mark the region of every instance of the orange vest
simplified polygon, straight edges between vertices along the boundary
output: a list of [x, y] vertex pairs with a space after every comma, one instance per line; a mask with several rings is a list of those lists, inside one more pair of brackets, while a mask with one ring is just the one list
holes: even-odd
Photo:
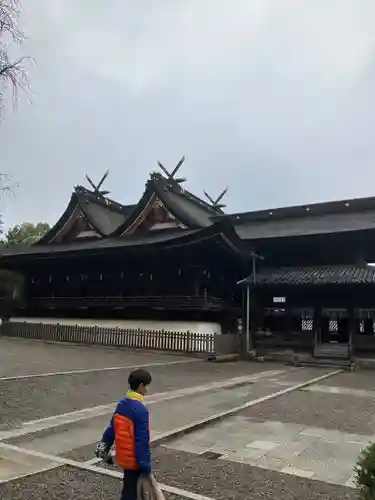
[[134, 425], [133, 421], [126, 417], [116, 414], [114, 417], [115, 443], [116, 451], [116, 462], [119, 467], [128, 470], [138, 470], [138, 466], [136, 461], [135, 444], [135, 438]]
[[[122, 403], [121, 408], [118, 408], [119, 411], [115, 413], [113, 418], [115, 438], [116, 462], [118, 466], [126, 470], [139, 470], [136, 457], [136, 451], [135, 428], [137, 421], [137, 416], [141, 412], [143, 413], [147, 411], [143, 404], [144, 399], [140, 394], [129, 391], [126, 398]], [[149, 443], [145, 442], [143, 446], [148, 447]], [[148, 432], [150, 432], [150, 425], [148, 422]]]

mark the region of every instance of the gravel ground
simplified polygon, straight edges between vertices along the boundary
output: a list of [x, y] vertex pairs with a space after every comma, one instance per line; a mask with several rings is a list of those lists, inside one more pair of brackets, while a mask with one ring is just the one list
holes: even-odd
[[39, 341], [29, 341], [0, 337], [0, 377], [28, 375], [60, 371], [65, 371], [133, 365], [138, 365], [157, 362], [172, 361], [185, 358], [179, 355], [148, 352], [133, 350], [115, 349], [93, 346], [78, 346], [59, 344], [50, 344]]
[[[195, 454], [172, 450], [159, 446], [152, 451], [155, 474], [159, 482], [210, 497], [216, 500], [262, 500], [266, 499], [289, 500], [358, 500], [354, 490], [348, 488], [280, 473], [226, 460], [211, 460], [205, 459]], [[115, 466], [109, 466], [101, 463], [97, 466], [117, 470]]]
[[261, 469], [244, 464], [230, 462], [223, 460], [206, 460], [198, 456], [184, 452], [177, 452], [160, 447], [154, 451], [154, 466], [157, 479], [163, 483], [212, 497], [216, 500], [301, 500], [358, 500], [355, 491], [348, 488], [337, 486]]
[[[55, 415], [99, 405], [116, 402], [125, 393], [129, 369], [71, 375], [64, 375], [6, 381], [0, 381], [0, 427], [5, 428], [19, 424], [23, 421], [27, 421]], [[202, 361], [192, 363], [160, 366], [152, 368], [153, 379], [152, 392], [162, 392], [175, 389], [179, 389], [259, 372], [270, 369], [277, 369], [277, 365], [242, 363], [214, 364]]]
[[[10, 482], [0, 484], [0, 496], [2, 500], [104, 500], [120, 498], [121, 484], [121, 480], [102, 475], [76, 469], [66, 466], [46, 472], [37, 474]], [[166, 500], [186, 500], [179, 496], [166, 494]]]
[[337, 386], [352, 389], [362, 389], [366, 390], [375, 391], [375, 373], [372, 369], [368, 371], [359, 371], [351, 373], [349, 372], [345, 372], [337, 375], [321, 382], [319, 382], [319, 385], [330, 386]]
[[83, 447], [72, 450], [61, 455], [64, 459], [65, 458], [81, 462], [89, 460], [91, 460], [96, 455], [94, 455], [96, 447], [96, 443], [94, 443]]
[[277, 399], [265, 402], [243, 411], [240, 415], [263, 420], [271, 420], [301, 424], [308, 426], [329, 429], [335, 429], [343, 432], [368, 435], [373, 435], [375, 427], [375, 401], [369, 398], [362, 398], [355, 396], [316, 393], [305, 391], [295, 391]]

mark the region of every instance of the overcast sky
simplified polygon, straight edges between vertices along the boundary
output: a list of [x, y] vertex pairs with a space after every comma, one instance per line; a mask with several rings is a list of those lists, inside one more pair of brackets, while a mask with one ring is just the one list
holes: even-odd
[[28, 39], [21, 50], [36, 59], [36, 66], [29, 71], [32, 94], [22, 96], [17, 115], [8, 109], [6, 118], [0, 125], [1, 168], [23, 186], [7, 201], [2, 215], [7, 226], [27, 220], [56, 222], [67, 204], [74, 185], [85, 184], [86, 172], [97, 181], [108, 167], [111, 173], [106, 184], [113, 198], [124, 203], [136, 203], [141, 196], [148, 174], [157, 168], [157, 159], [172, 168], [182, 155], [187, 156], [182, 172], [189, 179], [185, 186], [199, 196], [205, 188], [214, 197], [226, 183], [230, 187], [226, 200], [230, 212], [334, 199], [375, 195], [375, 0], [24, 0], [23, 26]]

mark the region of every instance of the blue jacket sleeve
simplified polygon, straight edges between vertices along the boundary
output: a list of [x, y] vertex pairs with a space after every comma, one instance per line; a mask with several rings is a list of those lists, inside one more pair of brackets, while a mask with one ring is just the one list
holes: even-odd
[[135, 425], [135, 444], [136, 460], [140, 470], [141, 474], [147, 474], [147, 475], [151, 473], [151, 457], [150, 444], [149, 421], [149, 414], [148, 409], [144, 407], [139, 409], [137, 413], [137, 417]]
[[[112, 416], [111, 420], [109, 425], [105, 431], [102, 438], [102, 442], [106, 443], [109, 447], [112, 447], [115, 439], [114, 422], [114, 416]], [[117, 413], [118, 407], [117, 407], [114, 413], [115, 414]]]

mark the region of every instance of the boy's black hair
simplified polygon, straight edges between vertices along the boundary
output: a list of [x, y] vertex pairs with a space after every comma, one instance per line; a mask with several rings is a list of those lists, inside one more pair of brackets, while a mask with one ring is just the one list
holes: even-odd
[[142, 385], [146, 386], [150, 384], [152, 380], [151, 374], [147, 371], [142, 369], [138, 369], [133, 371], [132, 371], [129, 376], [128, 381], [129, 386], [132, 391], [137, 391], [141, 385]]

